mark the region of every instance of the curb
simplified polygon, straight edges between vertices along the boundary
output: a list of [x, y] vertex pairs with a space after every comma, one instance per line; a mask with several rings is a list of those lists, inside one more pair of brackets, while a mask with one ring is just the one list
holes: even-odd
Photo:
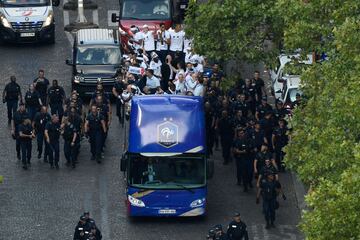
[[304, 185], [295, 173], [291, 172], [290, 172], [294, 188], [297, 205], [300, 211], [301, 212], [307, 209], [307, 206], [305, 200], [305, 196], [307, 193]]

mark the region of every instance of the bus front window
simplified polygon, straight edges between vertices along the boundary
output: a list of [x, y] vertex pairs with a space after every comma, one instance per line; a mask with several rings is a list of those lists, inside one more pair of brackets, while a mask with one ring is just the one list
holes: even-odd
[[205, 158], [185, 157], [146, 157], [138, 155], [130, 158], [130, 169], [128, 177], [129, 184], [136, 187], [163, 189], [176, 189], [182, 186], [186, 186], [188, 188], [193, 188], [203, 186], [205, 183]]

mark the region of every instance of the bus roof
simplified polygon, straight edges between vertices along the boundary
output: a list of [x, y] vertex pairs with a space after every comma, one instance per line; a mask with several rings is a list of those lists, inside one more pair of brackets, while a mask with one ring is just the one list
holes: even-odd
[[164, 153], [172, 155], [186, 153], [205, 153], [205, 126], [203, 101], [201, 97], [196, 97], [169, 95], [163, 95], [161, 96], [136, 96], [132, 99], [129, 136], [129, 146], [128, 151], [131, 153], [140, 153], [144, 155], [164, 155]]

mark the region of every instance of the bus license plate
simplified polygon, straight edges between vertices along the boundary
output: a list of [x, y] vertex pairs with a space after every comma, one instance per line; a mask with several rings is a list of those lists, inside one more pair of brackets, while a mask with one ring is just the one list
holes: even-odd
[[20, 33], [20, 37], [34, 37], [35, 35], [35, 33]]
[[174, 209], [161, 209], [160, 211], [159, 209], [159, 214], [175, 214], [176, 212], [176, 210]]

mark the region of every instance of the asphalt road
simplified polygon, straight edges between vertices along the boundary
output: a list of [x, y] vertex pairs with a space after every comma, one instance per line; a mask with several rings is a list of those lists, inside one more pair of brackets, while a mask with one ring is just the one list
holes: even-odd
[[[296, 227], [300, 217], [290, 173], [280, 175], [287, 197], [286, 201], [280, 201], [281, 206], [277, 214], [277, 229], [266, 230], [260, 206], [255, 204], [255, 190], [243, 194], [242, 189], [235, 185], [235, 168], [233, 163], [223, 167], [220, 152], [216, 152], [214, 158], [216, 166], [214, 178], [209, 182], [208, 211], [206, 218], [189, 218], [185, 219], [171, 218], [158, 218], [130, 219], [126, 216], [125, 199], [125, 187], [123, 175], [119, 170], [119, 163], [123, 139], [123, 131], [114, 119], [109, 135], [103, 164], [99, 165], [90, 160], [90, 151], [88, 142], [81, 143], [80, 163], [76, 169], [70, 169], [65, 166], [65, 159], [61, 153], [60, 170], [50, 170], [49, 166], [36, 158], [36, 142], [33, 143], [33, 156], [31, 169], [25, 172], [16, 158], [15, 143], [11, 138], [6, 115], [6, 107], [2, 103], [0, 110], [3, 114], [0, 115], [0, 175], [4, 175], [4, 181], [0, 186], [0, 240], [37, 239], [72, 239], [75, 226], [79, 217], [85, 210], [90, 212], [103, 234], [103, 239], [145, 240], [160, 239], [204, 239], [209, 228], [218, 223], [227, 225], [234, 211], [241, 212], [243, 220], [247, 223], [250, 239], [267, 239], [271, 240], [290, 239], [303, 239]], [[58, 79], [69, 94], [71, 74], [70, 68], [65, 65], [65, 59], [71, 56], [71, 35], [66, 35], [63, 30], [65, 17], [65, 23], [76, 20], [76, 13], [63, 13], [61, 6], [55, 12], [57, 23], [56, 45], [48, 45], [0, 46], [1, 61], [0, 66], [0, 91], [2, 92], [11, 75], [16, 75], [24, 91], [36, 76], [39, 68], [44, 68], [48, 79]], [[118, 9], [117, 0], [98, 1], [99, 7], [98, 12], [86, 11], [87, 20], [99, 23], [100, 27], [108, 27], [109, 11]], [[252, 66], [246, 66], [246, 73], [252, 72]]]

